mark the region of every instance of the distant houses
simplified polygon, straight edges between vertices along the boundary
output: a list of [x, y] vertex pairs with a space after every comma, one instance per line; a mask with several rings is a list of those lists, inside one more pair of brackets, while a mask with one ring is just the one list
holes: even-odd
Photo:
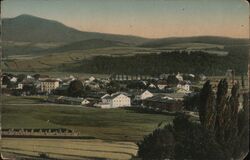
[[[157, 77], [138, 75], [132, 76], [119, 74], [113, 75], [109, 78], [97, 78], [93, 76], [80, 79], [73, 76], [60, 78], [56, 77], [51, 78], [49, 76], [37, 74], [32, 76], [30, 75], [24, 76], [21, 80], [21, 76], [9, 75], [7, 74], [1, 77], [3, 85], [2, 86], [3, 93], [7, 95], [19, 95], [23, 96], [30, 95], [48, 95], [47, 102], [52, 103], [87, 106], [89, 107], [110, 108], [118, 108], [134, 106], [135, 107], [143, 107], [160, 109], [162, 110], [177, 111], [181, 109], [184, 98], [183, 97], [188, 94], [193, 92], [193, 84], [195, 75], [191, 74], [166, 74], [165, 73]], [[79, 97], [69, 97], [68, 91], [70, 83], [75, 80], [81, 81], [82, 85], [80, 92]]]

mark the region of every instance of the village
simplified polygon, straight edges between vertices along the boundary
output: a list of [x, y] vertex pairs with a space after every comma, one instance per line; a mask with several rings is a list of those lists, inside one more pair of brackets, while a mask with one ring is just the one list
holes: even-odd
[[33, 75], [28, 75], [22, 74], [16, 75], [5, 73], [2, 76], [2, 94], [8, 96], [45, 96], [43, 103], [51, 103], [73, 105], [102, 108], [106, 109], [110, 108], [131, 107], [135, 107], [148, 108], [158, 110], [164, 110], [172, 112], [183, 110], [183, 101], [186, 97], [195, 95], [199, 90], [199, 84], [203, 84], [206, 79], [206, 75], [182, 74], [179, 73], [175, 74], [161, 74], [159, 77], [135, 75], [137, 76], [113, 74], [106, 78], [96, 78], [93, 76], [83, 79], [75, 77], [71, 75], [63, 78], [53, 77], [46, 75], [35, 74]]

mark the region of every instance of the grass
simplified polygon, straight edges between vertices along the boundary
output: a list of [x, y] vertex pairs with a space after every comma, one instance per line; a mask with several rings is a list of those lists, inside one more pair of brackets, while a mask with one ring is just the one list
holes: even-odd
[[107, 56], [132, 56], [136, 54], [144, 54], [157, 53], [161, 50], [165, 48], [166, 49], [198, 49], [203, 50], [201, 49], [221, 48], [222, 50], [223, 46], [221, 45], [210, 44], [204, 43], [183, 43], [179, 44], [174, 44], [161, 48], [151, 48], [135, 47], [131, 46], [127, 47], [111, 47], [95, 49], [79, 50], [75, 50], [64, 52], [41, 55], [41, 56], [37, 57], [37, 55], [32, 58], [31, 56], [27, 57], [20, 57], [20, 55], [14, 55], [10, 58], [3, 61], [3, 70], [16, 72], [29, 71], [63, 71], [68, 68], [77, 65], [79, 65], [82, 60], [91, 58], [94, 56], [106, 55]]
[[[2, 128], [58, 128], [60, 127], [72, 129], [79, 131], [82, 136], [91, 136], [100, 139], [107, 140], [130, 141], [136, 142], [142, 139], [144, 135], [151, 133], [157, 126], [161, 121], [165, 121], [172, 122], [173, 116], [160, 114], [140, 113], [135, 110], [121, 109], [101, 109], [97, 108], [77, 107], [56, 105], [50, 106], [52, 105], [41, 104], [39, 105], [31, 104], [41, 100], [39, 98], [31, 97], [25, 97], [22, 99], [19, 97], [4, 97], [5, 101], [2, 107]], [[18, 101], [20, 105], [15, 105]], [[20, 104], [24, 102], [28, 104]]]
[[4, 104], [34, 104], [43, 102], [46, 97], [44, 96], [21, 96], [23, 97], [19, 96], [2, 96], [1, 98], [1, 102]]
[[59, 139], [61, 140], [53, 139], [12, 139], [4, 138], [2, 141], [2, 151], [5, 153], [12, 153], [22, 155], [39, 156], [39, 153], [44, 153], [48, 154], [49, 158], [62, 159], [130, 159], [132, 155], [136, 155], [137, 147], [135, 143], [129, 142], [118, 142], [98, 140], [68, 140]]
[[12, 59], [6, 59], [3, 64], [3, 70], [10, 71], [50, 71], [52, 70], [57, 71], [58, 67], [62, 68], [62, 64], [65, 66], [74, 64], [84, 59], [99, 55], [127, 56], [131, 56], [135, 54], [142, 54], [149, 53], [150, 49], [145, 48], [133, 47], [110, 47], [108, 48], [83, 50], [75, 51], [70, 51], [59, 53], [55, 53], [38, 57], [35, 56], [32, 58], [29, 57], [29, 59], [25, 58], [20, 60], [20, 56], [16, 57], [18, 58], [12, 57]]
[[96, 138], [91, 140], [64, 139], [56, 140], [58, 139], [6, 138], [2, 138], [2, 151], [12, 156], [33, 158], [39, 156], [39, 153], [47, 153], [50, 158], [59, 159], [129, 159], [137, 153], [137, 147], [136, 142], [140, 141], [146, 135], [147, 135], [153, 131], [161, 121], [172, 122], [173, 116], [158, 114], [140, 112], [135, 109], [105, 109], [54, 105], [50, 106], [45, 104], [36, 105], [35, 103], [39, 103], [45, 97], [16, 97], [12, 96], [4, 97], [3, 95], [2, 116], [2, 128], [67, 128], [79, 131], [81, 136], [90, 136]]

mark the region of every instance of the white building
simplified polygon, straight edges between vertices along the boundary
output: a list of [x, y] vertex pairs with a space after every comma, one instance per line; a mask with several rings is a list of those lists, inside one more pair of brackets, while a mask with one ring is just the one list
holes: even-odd
[[137, 92], [135, 96], [135, 100], [143, 100], [148, 98], [153, 97], [153, 94], [147, 90], [143, 91], [141, 91]]
[[18, 83], [16, 89], [23, 89], [23, 84], [22, 83]]
[[193, 74], [189, 74], [190, 77], [195, 78], [195, 75]]
[[122, 93], [115, 93], [110, 95], [108, 94], [107, 94], [102, 97], [101, 96], [102, 102], [95, 104], [94, 106], [102, 108], [112, 108], [127, 107], [131, 106], [131, 101], [130, 97], [126, 96], [126, 94]]
[[27, 75], [27, 79], [34, 79], [31, 75]]
[[11, 82], [16, 83], [17, 82], [17, 78], [16, 77], [12, 77], [10, 80]]
[[92, 76], [89, 78], [90, 83], [91, 82], [94, 81], [96, 78]]
[[188, 84], [180, 84], [180, 82], [177, 86], [177, 92], [182, 93], [190, 93], [190, 85]]
[[41, 86], [40, 84], [41, 90], [42, 92], [46, 92], [49, 93], [53, 90], [59, 87], [59, 81], [55, 80], [51, 80], [49, 79], [47, 80], [41, 81]]
[[165, 81], [160, 81], [157, 83], [157, 87], [161, 90], [165, 89], [166, 86], [167, 88], [167, 82]]
[[148, 87], [151, 88], [156, 88], [156, 86], [155, 85], [151, 83]]
[[176, 76], [176, 77], [179, 81], [183, 81], [183, 77], [179, 72]]

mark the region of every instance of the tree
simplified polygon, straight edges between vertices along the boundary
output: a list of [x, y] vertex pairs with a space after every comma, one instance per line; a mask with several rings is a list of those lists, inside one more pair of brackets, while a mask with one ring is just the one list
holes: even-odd
[[179, 160], [187, 159], [198, 160], [211, 160], [213, 159], [224, 160], [228, 159], [227, 155], [225, 155], [222, 149], [223, 149], [216, 141], [213, 132], [210, 131], [205, 128], [199, 124], [191, 122], [188, 116], [184, 115], [180, 115], [175, 118], [173, 122], [174, 126], [174, 137], [176, 140], [174, 159]]
[[175, 138], [174, 140], [173, 130], [171, 125], [168, 125], [161, 129], [159, 128], [155, 130], [149, 135], [144, 137], [144, 140], [138, 143], [139, 148], [138, 152], [138, 156], [145, 160], [160, 159], [167, 159], [165, 158], [172, 159], [174, 155]]
[[41, 75], [40, 74], [36, 74], [32, 76], [36, 79], [34, 80], [38, 80], [39, 79]]
[[11, 82], [9, 77], [7, 76], [3, 76], [2, 81], [2, 85], [9, 85]]
[[[216, 113], [214, 118], [216, 121], [215, 125], [214, 130], [210, 127], [206, 125], [202, 126], [210, 131], [214, 132], [216, 140], [223, 148], [224, 154], [231, 158], [239, 158], [240, 155], [247, 150], [244, 141], [248, 140], [248, 134], [246, 130], [247, 124], [243, 122], [246, 121], [246, 108], [248, 108], [246, 94], [245, 96], [243, 105], [245, 106], [242, 111], [238, 112], [239, 108], [239, 84], [234, 84], [231, 90], [231, 94], [232, 95], [228, 96], [228, 86], [227, 81], [224, 79], [219, 82], [217, 89], [216, 98], [216, 102], [214, 105], [216, 108]], [[207, 108], [211, 108], [212, 105], [199, 106], [206, 108], [201, 108], [200, 113], [201, 123], [203, 124], [202, 117], [208, 113], [211, 115], [215, 112]], [[209, 94], [202, 94], [201, 99], [205, 102], [209, 101], [210, 97]], [[205, 84], [201, 92], [206, 92], [203, 90], [209, 90], [208, 84]]]
[[238, 145], [234, 148], [236, 148], [235, 152], [237, 156], [241, 156], [242, 154], [250, 152], [249, 151], [249, 102], [249, 93], [243, 93], [243, 108], [239, 111], [238, 118], [238, 132], [239, 138]]
[[241, 74], [241, 82], [242, 88], [245, 88], [244, 75], [245, 74]]
[[83, 96], [83, 86], [82, 82], [78, 80], [75, 80], [71, 82], [68, 89], [68, 96], [73, 97], [79, 97]]
[[37, 89], [35, 85], [24, 85], [23, 87], [23, 91], [26, 92], [27, 92], [27, 94], [33, 95], [37, 93]]
[[143, 82], [139, 81], [130, 81], [132, 82], [128, 82], [127, 87], [127, 88], [134, 89], [146, 89], [146, 86]]
[[225, 131], [228, 124], [228, 120], [230, 112], [228, 106], [228, 99], [227, 95], [228, 89], [228, 85], [226, 79], [223, 79], [222, 81], [221, 79], [218, 85], [217, 90], [216, 96], [217, 94], [216, 101], [216, 112], [217, 110], [216, 121], [215, 128], [216, 132], [216, 136], [219, 141], [224, 141], [225, 135]]
[[169, 85], [176, 86], [179, 82], [179, 81], [176, 77], [175, 75], [169, 75], [167, 79], [167, 84]]
[[[139, 147], [138, 156], [144, 159], [166, 159], [166, 158], [179, 160], [188, 159], [198, 160], [200, 159], [207, 160], [216, 159], [220, 160], [237, 159], [241, 159], [249, 151], [248, 146], [249, 135], [248, 131], [249, 125], [248, 123], [249, 119], [249, 108], [248, 99], [249, 93], [245, 93], [243, 96], [243, 109], [238, 112], [239, 108], [239, 84], [234, 84], [231, 90], [231, 95], [228, 97], [228, 85], [225, 79], [224, 79], [219, 82], [217, 89], [216, 98], [209, 80], [206, 82], [203, 87], [200, 94], [200, 105], [199, 109], [200, 123], [190, 121], [189, 117], [182, 114], [178, 115], [173, 121], [173, 124], [160, 129], [156, 129], [153, 133], [145, 137], [143, 141], [139, 143]], [[173, 135], [173, 140], [168, 140], [161, 138], [172, 135]], [[163, 149], [167, 144], [171, 144], [171, 148]]]
[[189, 95], [184, 97], [184, 103], [183, 101], [186, 110], [193, 111], [198, 111], [200, 101], [199, 103], [200, 94], [199, 96], [199, 94], [195, 94], [193, 95]]
[[22, 74], [18, 74], [17, 77], [17, 82], [22, 82], [27, 76], [28, 75]]
[[108, 84], [107, 85], [107, 93], [111, 94], [116, 92], [120, 91], [121, 87], [120, 87], [119, 83], [115, 82], [116, 81], [112, 81]]
[[200, 159], [205, 160], [209, 160], [214, 159], [223, 160], [228, 158], [224, 153], [221, 146], [215, 141], [214, 134], [203, 127], [200, 124], [191, 122], [188, 116], [179, 113], [173, 121], [173, 125], [167, 125], [162, 128], [158, 128], [149, 135], [144, 137], [143, 141], [137, 144], [139, 147], [138, 152], [138, 156], [144, 160], [151, 160], [172, 159], [181, 160], [185, 159], [200, 160]]
[[215, 104], [215, 97], [214, 93], [212, 89], [212, 84], [211, 86], [210, 81], [207, 81], [203, 86], [203, 87], [200, 93], [200, 98], [199, 115], [200, 121], [203, 127], [213, 130], [215, 125], [215, 120], [216, 112], [214, 104]]

